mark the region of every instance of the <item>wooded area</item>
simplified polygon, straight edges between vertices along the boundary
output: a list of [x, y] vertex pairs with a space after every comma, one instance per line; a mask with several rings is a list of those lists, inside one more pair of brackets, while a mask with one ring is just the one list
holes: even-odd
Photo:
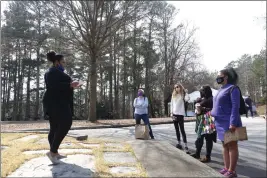
[[[171, 93], [174, 84], [181, 83], [191, 92], [198, 89], [202, 84], [208, 84], [214, 88], [219, 88], [215, 83], [217, 72], [209, 72], [201, 63], [201, 53], [195, 39], [197, 28], [187, 23], [178, 23], [173, 21], [180, 11], [173, 6], [164, 1], [97, 1], [10, 1], [2, 19], [2, 62], [2, 120], [31, 120], [42, 119], [43, 115], [42, 106], [42, 98], [45, 90], [44, 81], [44, 74], [51, 64], [46, 61], [46, 53], [51, 50], [64, 55], [67, 62], [67, 73], [75, 80], [83, 80], [86, 84], [79, 89], [75, 90], [75, 119], [86, 119], [93, 121], [103, 118], [107, 119], [132, 118], [133, 114], [132, 104], [138, 88], [144, 88], [150, 104], [149, 109], [151, 117], [161, 117], [166, 115], [168, 99]], [[231, 62], [228, 66], [236, 67], [240, 77], [240, 86], [244, 94], [250, 94], [253, 100], [262, 103], [266, 102], [264, 95], [266, 91], [265, 65], [266, 57], [266, 45], [263, 50], [252, 56], [245, 54], [238, 60]]]

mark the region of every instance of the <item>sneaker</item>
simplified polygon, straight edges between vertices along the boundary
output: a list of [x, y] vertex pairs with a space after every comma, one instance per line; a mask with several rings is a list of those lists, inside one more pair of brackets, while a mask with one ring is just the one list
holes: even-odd
[[180, 144], [178, 144], [177, 143], [176, 148], [181, 149], [182, 149], [182, 145]]
[[236, 172], [234, 171], [227, 171], [224, 175], [225, 177], [230, 178], [236, 178], [237, 176]]
[[229, 171], [225, 168], [222, 169], [218, 172], [223, 175]]
[[185, 147], [185, 152], [188, 154], [190, 154], [188, 147]]
[[59, 164], [59, 162], [57, 158], [57, 156], [52, 156], [50, 152], [47, 152], [46, 154], [47, 156], [54, 165]]
[[56, 159], [62, 159], [67, 158], [67, 156], [58, 154], [56, 157], [58, 158]]

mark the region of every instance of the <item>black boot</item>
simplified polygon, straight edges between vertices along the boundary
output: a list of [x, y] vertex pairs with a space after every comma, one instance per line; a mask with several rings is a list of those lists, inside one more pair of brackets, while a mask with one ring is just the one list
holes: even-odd
[[200, 155], [196, 154], [198, 153], [194, 153], [189, 156], [191, 156], [197, 159], [200, 159]]
[[176, 148], [180, 149], [181, 150], [182, 149], [182, 145], [178, 143], [176, 146]]

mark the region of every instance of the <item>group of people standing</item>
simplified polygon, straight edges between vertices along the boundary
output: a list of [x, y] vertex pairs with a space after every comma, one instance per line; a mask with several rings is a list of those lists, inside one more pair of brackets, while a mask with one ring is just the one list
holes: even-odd
[[[241, 91], [236, 85], [238, 80], [238, 76], [234, 69], [230, 68], [220, 71], [216, 80], [221, 86], [216, 96], [212, 97], [212, 91], [210, 86], [203, 86], [200, 90], [200, 98], [195, 102], [196, 124], [196, 130], [197, 136], [195, 144], [196, 146], [196, 152], [190, 155], [203, 162], [207, 162], [211, 161], [211, 155], [213, 144], [217, 139], [221, 140], [223, 146], [224, 168], [219, 172], [230, 178], [238, 176], [235, 171], [238, 158], [238, 146], [237, 142], [232, 142], [224, 144], [224, 133], [229, 130], [234, 132], [236, 128], [242, 126], [241, 118], [239, 113], [240, 105]], [[50, 131], [48, 137], [50, 147], [50, 151], [46, 154], [53, 164], [57, 164], [59, 159], [64, 158], [64, 156], [58, 153], [58, 149], [62, 141], [70, 129], [72, 124], [73, 108], [73, 90], [79, 87], [79, 82], [73, 82], [70, 76], [64, 73], [65, 60], [63, 55], [57, 54], [54, 52], [47, 53], [47, 59], [53, 64], [45, 75], [46, 92], [43, 99], [44, 109], [50, 124]], [[185, 129], [184, 126], [184, 120], [186, 105], [190, 98], [187, 92], [181, 84], [175, 84], [173, 90], [170, 108], [178, 143], [176, 146], [179, 149], [183, 149], [181, 142], [180, 133], [181, 133], [184, 145], [184, 150], [189, 154]], [[148, 111], [148, 99], [145, 95], [144, 90], [138, 89], [138, 98], [135, 98], [133, 105], [136, 124], [140, 124], [141, 118], [149, 127], [151, 140], [155, 138], [149, 122]], [[205, 138], [206, 142], [206, 157], [200, 158], [201, 149]]]
[[[238, 80], [238, 76], [236, 72], [233, 68], [228, 68], [220, 71], [216, 79], [217, 83], [221, 86], [216, 96], [212, 95], [211, 87], [207, 85], [201, 87], [200, 91], [200, 97], [195, 102], [196, 124], [195, 131], [197, 135], [195, 143], [196, 149], [195, 153], [190, 155], [202, 162], [206, 163], [211, 161], [211, 155], [213, 146], [213, 142], [217, 142], [217, 138], [222, 142], [223, 148], [222, 152], [224, 161], [224, 167], [219, 172], [223, 175], [229, 178], [237, 177], [236, 171], [235, 171], [238, 159], [238, 145], [237, 141], [233, 141], [224, 145], [224, 133], [229, 130], [233, 133], [238, 127], [242, 127], [241, 115], [240, 111], [242, 94], [237, 84]], [[188, 94], [181, 84], [175, 84], [172, 95], [170, 108], [178, 143], [176, 146], [179, 149], [184, 149], [189, 155], [190, 153], [187, 144], [186, 132], [184, 127], [185, 105], [190, 99]], [[144, 91], [140, 89], [138, 91], [138, 96], [134, 101], [136, 124], [140, 124], [140, 120], [143, 119], [144, 123], [148, 125], [150, 129], [150, 135], [153, 140], [154, 138], [153, 133], [149, 121], [147, 107], [148, 109], [148, 101], [146, 97], [144, 97]], [[206, 156], [203, 158], [200, 157], [201, 152], [204, 142], [204, 137], [206, 141]], [[180, 133], [182, 135], [184, 146], [182, 146]]]

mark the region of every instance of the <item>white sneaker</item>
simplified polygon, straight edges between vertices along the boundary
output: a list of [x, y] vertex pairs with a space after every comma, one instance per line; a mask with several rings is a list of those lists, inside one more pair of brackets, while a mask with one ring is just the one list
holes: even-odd
[[47, 156], [54, 165], [55, 165], [60, 163], [55, 155], [54, 157], [53, 157], [50, 152], [47, 152], [46, 154]]

